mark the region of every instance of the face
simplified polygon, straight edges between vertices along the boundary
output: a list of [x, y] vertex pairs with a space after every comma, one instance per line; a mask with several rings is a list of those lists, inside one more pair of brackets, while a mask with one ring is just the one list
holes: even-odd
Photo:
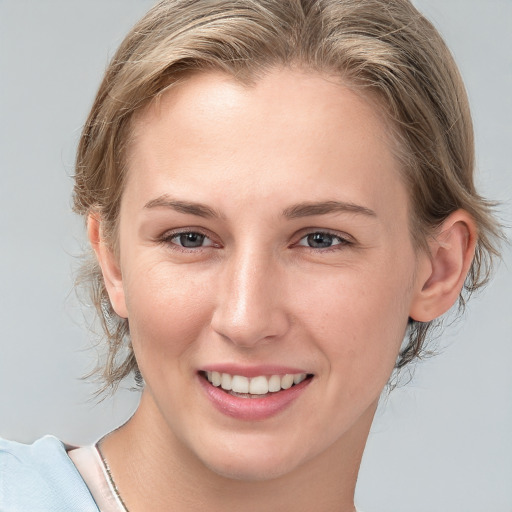
[[353, 433], [367, 431], [380, 393], [394, 365], [419, 285], [421, 255], [416, 254], [410, 238], [408, 199], [383, 121], [368, 102], [328, 77], [288, 70], [274, 71], [248, 88], [221, 74], [197, 74], [169, 92], [134, 120], [134, 139], [128, 155], [128, 177], [122, 201], [119, 228], [119, 258], [107, 272], [107, 284], [116, 312], [128, 318], [136, 357], [146, 383], [141, 408], [161, 435], [216, 473], [248, 480], [283, 475], [322, 458], [339, 459]]

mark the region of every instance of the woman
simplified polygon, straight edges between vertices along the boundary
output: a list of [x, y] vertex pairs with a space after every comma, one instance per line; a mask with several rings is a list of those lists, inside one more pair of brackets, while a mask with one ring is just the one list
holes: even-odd
[[[499, 232], [485, 202], [474, 191], [471, 123], [464, 90], [450, 55], [435, 30], [406, 2], [161, 2], [130, 32], [110, 65], [82, 135], [76, 166], [75, 209], [87, 219], [88, 234], [98, 262], [89, 270], [93, 293], [111, 347], [104, 375], [109, 386], [133, 372], [144, 381], [141, 402], [133, 418], [90, 450], [60, 451], [58, 484], [94, 507], [80, 474], [101, 510], [220, 510], [243, 509], [354, 510], [353, 499], [358, 469], [378, 400], [394, 366], [404, 366], [420, 354], [431, 323], [462, 298], [461, 289], [476, 289], [483, 283]], [[40, 503], [45, 493], [28, 496], [12, 485], [6, 503]], [[6, 474], [21, 467], [4, 455]], [[4, 449], [18, 459], [26, 457], [8, 446]], [[59, 448], [47, 440], [44, 454]]]

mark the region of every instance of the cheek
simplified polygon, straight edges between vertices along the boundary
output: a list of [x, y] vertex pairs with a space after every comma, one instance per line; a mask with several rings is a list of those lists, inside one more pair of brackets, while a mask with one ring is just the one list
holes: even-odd
[[307, 324], [310, 335], [320, 346], [332, 370], [356, 385], [372, 376], [385, 383], [394, 365], [407, 326], [409, 306], [411, 296], [413, 267], [409, 268], [408, 260], [400, 267], [400, 271], [396, 270], [397, 265], [375, 263], [365, 268], [351, 269], [340, 269], [335, 278], [330, 280], [328, 288], [312, 280], [305, 285], [311, 291], [304, 298], [299, 315]]
[[211, 313], [212, 305], [210, 288], [204, 285], [207, 280], [201, 272], [186, 272], [178, 266], [171, 267], [168, 263], [154, 262], [139, 262], [131, 266], [131, 271], [125, 278], [125, 291], [132, 342], [137, 358], [142, 367], [146, 361], [153, 360], [157, 362], [167, 355], [175, 356], [185, 351], [200, 337], [202, 332], [208, 324]]

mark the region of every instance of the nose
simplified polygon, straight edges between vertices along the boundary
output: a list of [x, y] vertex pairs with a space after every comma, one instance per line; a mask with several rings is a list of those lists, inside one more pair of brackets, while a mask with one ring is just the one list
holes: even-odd
[[222, 337], [239, 346], [250, 347], [262, 342], [275, 340], [284, 335], [289, 327], [289, 320], [286, 309], [286, 286], [284, 272], [279, 267], [279, 263], [271, 257], [262, 255], [254, 251], [247, 250], [244, 254], [235, 255], [226, 262], [222, 271], [219, 276], [219, 291], [211, 323], [213, 330]]

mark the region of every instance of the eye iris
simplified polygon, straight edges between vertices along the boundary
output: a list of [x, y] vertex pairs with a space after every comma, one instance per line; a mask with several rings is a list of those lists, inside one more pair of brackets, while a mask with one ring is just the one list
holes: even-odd
[[188, 248], [200, 247], [203, 243], [206, 236], [198, 233], [184, 233], [179, 236], [179, 241], [182, 246]]
[[324, 248], [332, 246], [334, 237], [327, 233], [314, 233], [307, 236], [307, 241], [309, 246], [313, 248]]

